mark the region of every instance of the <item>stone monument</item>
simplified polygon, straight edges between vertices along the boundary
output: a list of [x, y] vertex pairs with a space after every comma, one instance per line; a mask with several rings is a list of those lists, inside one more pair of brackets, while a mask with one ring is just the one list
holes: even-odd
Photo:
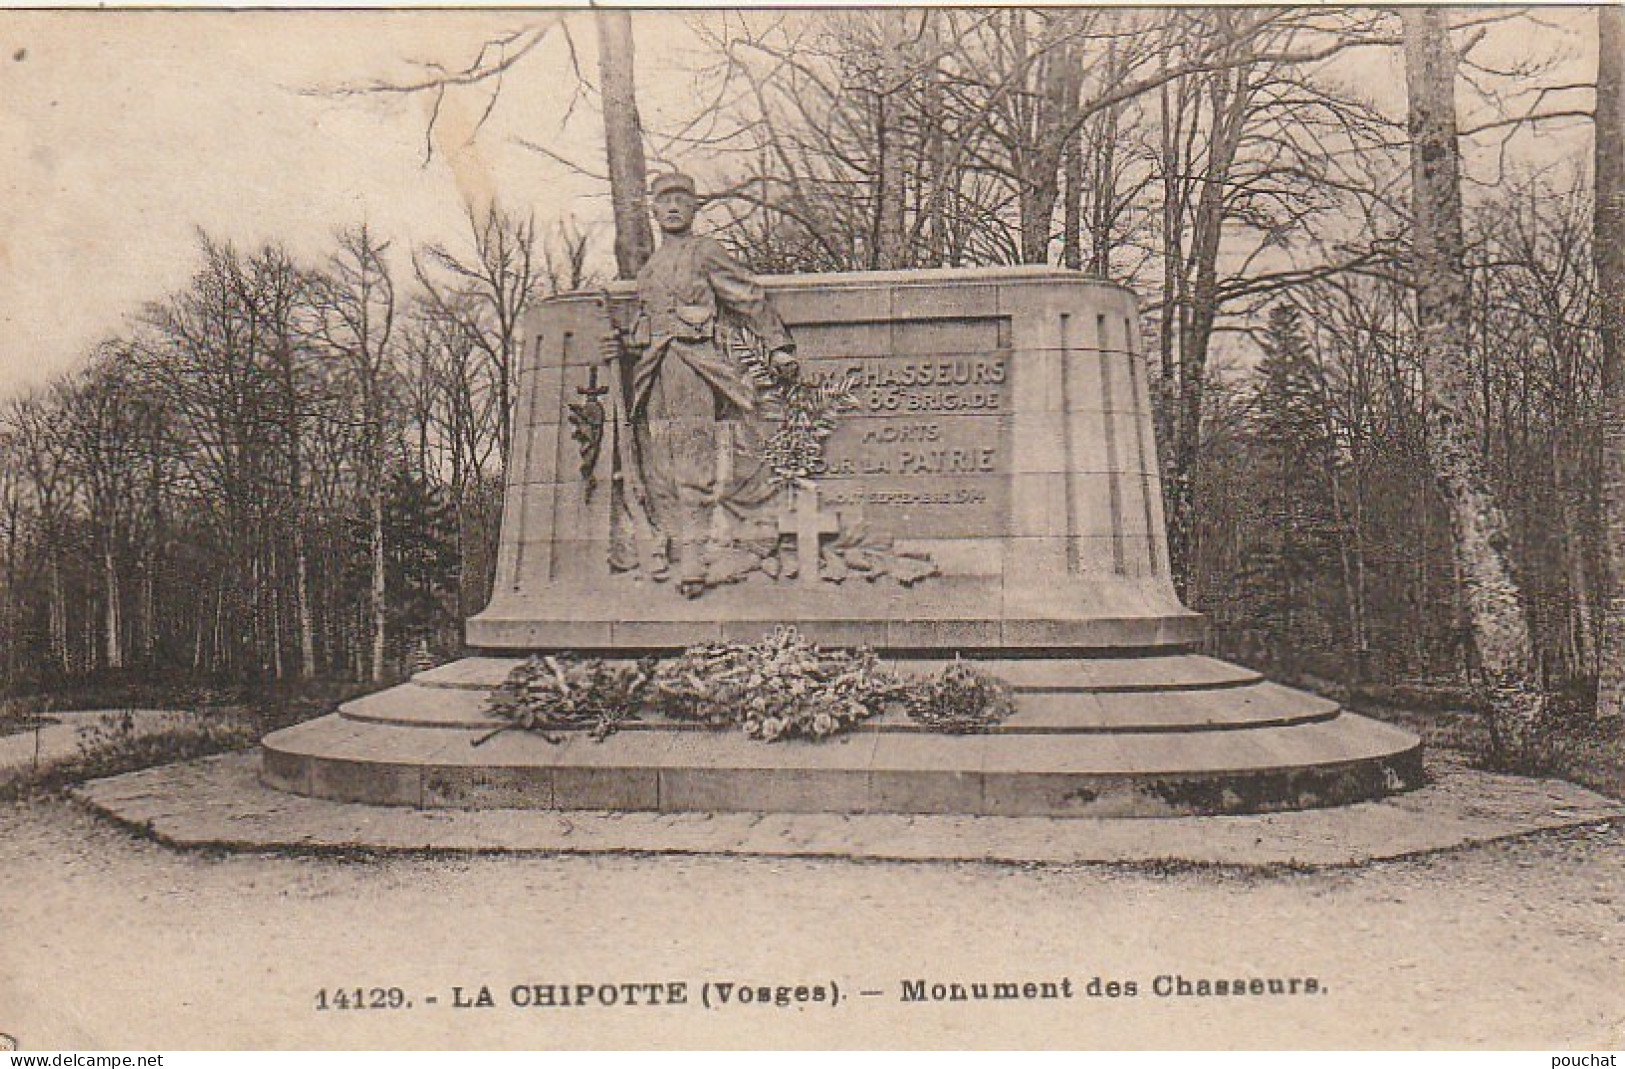
[[[786, 276], [759, 280], [795, 344], [796, 381], [762, 351], [785, 339], [718, 327], [719, 354], [755, 371], [764, 398], [712, 416], [704, 532], [677, 536], [638, 516], [639, 417], [627, 359], [606, 363], [602, 339], [612, 327], [639, 345], [637, 290], [627, 285], [547, 300], [529, 317], [494, 590], [488, 608], [467, 622], [467, 643], [481, 652], [264, 739], [262, 777], [272, 787], [326, 798], [394, 805], [679, 811], [800, 811], [1092, 816], [1246, 812], [1345, 803], [1408, 788], [1423, 777], [1416, 737], [1199, 653], [1203, 620], [1181, 604], [1171, 582], [1146, 373], [1132, 292], [1070, 271], [1028, 267]], [[474, 746], [504, 724], [486, 712], [486, 697], [520, 659], [538, 650], [617, 658], [665, 654], [705, 641], [753, 641], [786, 624], [822, 644], [872, 648], [906, 672], [968, 657], [1013, 686], [1017, 713], [985, 733], [945, 736], [889, 714], [834, 740], [764, 742], [678, 723], [641, 720], [600, 741], [580, 731], [552, 741], [514, 730]], [[814, 464], [772, 448], [788, 424], [818, 418]], [[823, 384], [823, 410], [794, 403], [804, 384]]]

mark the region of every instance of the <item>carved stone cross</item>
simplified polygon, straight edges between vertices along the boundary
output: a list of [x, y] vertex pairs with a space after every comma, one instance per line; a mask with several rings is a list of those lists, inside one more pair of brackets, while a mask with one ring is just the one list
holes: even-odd
[[820, 574], [820, 552], [823, 538], [839, 533], [839, 514], [821, 511], [819, 490], [815, 483], [802, 479], [792, 487], [792, 502], [778, 517], [779, 533], [791, 535], [796, 539], [799, 584], [806, 586], [817, 586]]

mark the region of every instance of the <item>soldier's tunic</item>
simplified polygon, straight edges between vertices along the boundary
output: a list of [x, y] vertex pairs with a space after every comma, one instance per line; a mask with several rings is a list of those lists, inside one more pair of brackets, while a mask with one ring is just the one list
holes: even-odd
[[758, 397], [749, 379], [719, 345], [719, 321], [725, 317], [742, 323], [770, 350], [792, 345], [790, 335], [753, 277], [713, 238], [692, 234], [666, 237], [638, 275], [639, 318], [633, 332], [635, 345], [629, 385], [630, 419], [644, 506], [656, 540], [654, 570], [660, 571], [662, 557], [675, 563], [683, 580], [705, 578], [705, 549], [713, 527], [713, 516], [728, 494], [736, 420], [755, 412]]

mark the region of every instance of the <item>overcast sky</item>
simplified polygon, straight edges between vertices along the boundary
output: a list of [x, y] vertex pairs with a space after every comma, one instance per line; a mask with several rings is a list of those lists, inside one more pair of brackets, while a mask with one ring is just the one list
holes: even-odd
[[[413, 243], [464, 241], [461, 204], [498, 195], [510, 205], [534, 209], [543, 223], [570, 215], [603, 228], [608, 214], [606, 187], [519, 145], [518, 138], [540, 142], [591, 165], [602, 157], [595, 101], [579, 107], [564, 125], [574, 84], [561, 34], [516, 67], [488, 127], [468, 142], [482, 102], [472, 94], [448, 100], [441, 114], [433, 161], [425, 165], [426, 97], [338, 96], [320, 90], [418, 75], [413, 59], [465, 67], [488, 37], [556, 17], [538, 12], [50, 12], [0, 11], [0, 294], [0, 399], [76, 364], [96, 341], [125, 329], [142, 304], [182, 287], [196, 264], [196, 229], [249, 247], [275, 238], [308, 259], [325, 251], [335, 227], [365, 221], [394, 243], [399, 264]], [[636, 15], [641, 105], [651, 129], [694, 108], [699, 95], [684, 72], [693, 60], [682, 16], [641, 11]], [[1592, 73], [1587, 12], [1551, 13], [1560, 26], [1542, 36], [1585, 79]], [[1392, 54], [1371, 65], [1364, 90], [1402, 103], [1402, 70]], [[571, 15], [581, 62], [595, 78], [596, 44], [589, 15]], [[1526, 26], [1508, 33], [1507, 52], [1530, 48]], [[599, 262], [608, 259], [608, 234], [599, 232]]]
[[[278, 238], [309, 257], [322, 253], [335, 227], [365, 220], [403, 252], [413, 242], [463, 239], [462, 200], [499, 194], [549, 219], [570, 214], [593, 220], [608, 214], [602, 189], [516, 143], [515, 137], [578, 149], [590, 160], [597, 113], [579, 111], [570, 131], [560, 132], [571, 83], [562, 39], [518, 67], [488, 128], [467, 144], [480, 104], [472, 95], [446, 102], [434, 160], [424, 166], [427, 98], [333, 97], [310, 90], [413, 76], [412, 58], [465, 66], [490, 34], [551, 19], [534, 13], [61, 13], [0, 11], [0, 299], [0, 398], [69, 366], [143, 304], [182, 286], [196, 265], [196, 227], [247, 246]], [[584, 64], [596, 63], [590, 20], [576, 29]], [[640, 40], [663, 19], [640, 15]]]

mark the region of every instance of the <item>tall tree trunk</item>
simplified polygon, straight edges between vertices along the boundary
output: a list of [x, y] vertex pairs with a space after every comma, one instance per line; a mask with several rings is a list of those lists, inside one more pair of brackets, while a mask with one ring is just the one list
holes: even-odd
[[1593, 243], [1601, 333], [1602, 371], [1602, 498], [1606, 587], [1602, 606], [1603, 622], [1599, 656], [1598, 714], [1610, 718], [1625, 716], [1625, 10], [1610, 5], [1598, 7], [1599, 58], [1595, 120], [1595, 206]]
[[148, 668], [156, 667], [158, 627], [156, 589], [157, 555], [156, 546], [149, 546], [142, 579], [142, 593], [141, 654], [144, 665]]
[[14, 682], [18, 660], [18, 646], [19, 638], [16, 616], [16, 524], [8, 526], [6, 566], [4, 581], [4, 600], [0, 602], [0, 635], [0, 641], [4, 646], [4, 675], [0, 682], [7, 686]]
[[1370, 671], [1371, 645], [1368, 603], [1367, 562], [1366, 495], [1363, 463], [1357, 453], [1354, 460], [1352, 474], [1352, 513], [1353, 557], [1355, 570], [1354, 601], [1351, 607], [1351, 618], [1355, 643], [1355, 682], [1365, 682]]
[[48, 531], [47, 536], [51, 544], [49, 549], [50, 595], [48, 610], [51, 649], [61, 671], [66, 674], [71, 672], [71, 656], [68, 644], [68, 628], [66, 606], [66, 596], [61, 557], [54, 531]]
[[311, 604], [308, 552], [302, 524], [296, 522], [294, 534], [296, 611], [298, 622], [300, 649], [300, 676], [307, 680], [313, 678], [316, 673], [314, 626]]
[[1089, 232], [1090, 270], [1097, 278], [1108, 279], [1112, 277], [1111, 256], [1114, 227], [1117, 215], [1117, 167], [1115, 153], [1118, 124], [1116, 107], [1109, 109], [1100, 124], [1099, 142], [1095, 148], [1094, 173]]
[[202, 672], [204, 663], [204, 650], [206, 627], [206, 614], [207, 602], [200, 598], [195, 605], [196, 612], [194, 623], [194, 645], [192, 667], [194, 674]]
[[895, 269], [908, 266], [909, 259], [905, 228], [907, 151], [903, 135], [903, 88], [909, 75], [904, 54], [906, 12], [899, 10], [877, 11], [881, 32], [881, 47], [875, 105], [875, 128], [877, 157], [875, 233], [872, 266], [879, 269]]
[[1587, 496], [1576, 484], [1580, 480], [1571, 473], [1572, 458], [1579, 454], [1571, 435], [1565, 435], [1551, 447], [1553, 489], [1557, 498], [1560, 528], [1563, 533], [1559, 545], [1569, 605], [1565, 627], [1571, 654], [1570, 675], [1587, 675], [1597, 662], [1597, 639], [1596, 612], [1593, 599], [1596, 592], [1590, 572], [1589, 551], [1598, 544], [1593, 513], [1586, 508]]
[[119, 575], [114, 547], [114, 535], [110, 529], [106, 534], [106, 542], [103, 548], [102, 560], [105, 591], [105, 666], [110, 669], [120, 669], [124, 667]]
[[922, 266], [935, 267], [946, 266], [951, 242], [947, 224], [948, 195], [957, 185], [949, 173], [947, 131], [944, 126], [943, 105], [943, 78], [938, 23], [944, 13], [929, 10], [922, 16], [926, 20], [924, 44], [931, 61], [929, 68], [921, 73], [924, 82], [921, 118], [926, 141], [923, 149], [927, 165], [926, 170], [931, 186], [928, 196], [922, 198], [926, 217], [924, 227], [929, 249], [927, 262]]
[[[1043, 88], [1036, 101], [1035, 144], [1016, 168], [1020, 184], [1019, 219], [1022, 262], [1037, 264], [1048, 262], [1056, 206], [1061, 197], [1066, 146], [1075, 136], [1082, 68], [1069, 44], [1049, 44], [1039, 65], [1038, 84]], [[1071, 32], [1063, 20], [1059, 33]]]
[[231, 666], [230, 650], [225, 641], [225, 608], [227, 588], [224, 581], [217, 587], [212, 623], [212, 633], [207, 663], [208, 671], [218, 672]]
[[[1111, 278], [1111, 247], [1117, 212], [1117, 164], [1115, 151], [1119, 134], [1120, 105], [1114, 104], [1106, 109], [1098, 121], [1093, 156], [1093, 186], [1090, 217], [1090, 271], [1100, 279]], [[1115, 82], [1120, 75], [1116, 40], [1108, 40], [1107, 51], [1108, 78]]]
[[268, 600], [269, 604], [269, 634], [272, 674], [278, 682], [284, 679], [286, 670], [283, 646], [283, 619], [285, 596], [285, 589], [283, 577], [283, 557], [279, 544], [273, 542], [268, 547], [268, 565], [270, 573]]
[[383, 464], [380, 456], [381, 448], [374, 444], [370, 528], [372, 636], [370, 668], [370, 678], [373, 683], [383, 682], [386, 666], [386, 637], [387, 609], [386, 602], [385, 499]]
[[1456, 59], [1449, 40], [1446, 9], [1402, 8], [1411, 143], [1414, 231], [1412, 270], [1416, 293], [1421, 355], [1428, 389], [1426, 403], [1429, 456], [1435, 477], [1449, 506], [1453, 542], [1471, 633], [1487, 691], [1493, 748], [1503, 760], [1526, 748], [1543, 700], [1531, 681], [1532, 646], [1524, 599], [1506, 556], [1509, 539], [1506, 518], [1489, 489], [1473, 433], [1469, 392], [1473, 388], [1467, 345], [1470, 294], [1464, 260], [1458, 142], [1454, 94]]
[[647, 175], [641, 123], [636, 103], [634, 46], [630, 13], [626, 9], [612, 10], [600, 7], [594, 11], [599, 38], [599, 52], [607, 157], [615, 232], [614, 245], [619, 279], [633, 279], [653, 250], [654, 241], [647, 197]]
[[264, 577], [265, 563], [261, 548], [257, 546], [249, 550], [250, 568], [250, 584], [244, 595], [248, 623], [245, 671], [254, 678], [262, 678], [267, 664], [267, 651], [265, 619], [265, 596], [263, 592], [268, 585]]
[[17, 591], [19, 547], [21, 527], [20, 508], [14, 496], [8, 503], [8, 513], [3, 607], [0, 611], [0, 641], [5, 647], [5, 684], [10, 685], [16, 681], [20, 655], [20, 599]]
[[1320, 458], [1327, 476], [1338, 557], [1348, 623], [1348, 643], [1355, 652], [1356, 671], [1352, 675], [1351, 682], [1359, 682], [1360, 649], [1362, 649], [1357, 568], [1357, 550], [1351, 539], [1355, 534], [1355, 526], [1350, 515], [1347, 490], [1340, 475], [1334, 428], [1327, 427], [1324, 449]]
[[1081, 131], [1074, 131], [1067, 141], [1064, 152], [1062, 169], [1064, 177], [1062, 254], [1062, 264], [1070, 270], [1081, 270], [1083, 265], [1082, 242], [1083, 164], [1081, 139]]
[[1176, 586], [1182, 595], [1190, 594], [1197, 551], [1197, 514], [1207, 363], [1210, 345], [1220, 309], [1218, 264], [1226, 220], [1225, 197], [1245, 124], [1251, 93], [1249, 68], [1244, 66], [1211, 74], [1206, 85], [1213, 119], [1206, 168], [1201, 176], [1191, 221], [1189, 263], [1179, 266], [1177, 397], [1171, 420], [1171, 480], [1167, 495], [1170, 554]]
[[[291, 370], [292, 358], [284, 353], [281, 366], [288, 369], [284, 378], [284, 397], [288, 403], [283, 416], [289, 503], [295, 514], [292, 525], [291, 538], [294, 561], [294, 613], [300, 656], [300, 677], [308, 680], [315, 675], [315, 647], [310, 606], [310, 595], [304, 514], [308, 506], [301, 453], [303, 437], [299, 410], [295, 401], [297, 394]], [[280, 651], [280, 630], [277, 641]]]
[[1064, 183], [1063, 207], [1062, 262], [1068, 269], [1079, 270], [1083, 267], [1083, 229], [1082, 212], [1084, 188], [1084, 169], [1082, 124], [1075, 121], [1082, 80], [1081, 73], [1082, 55], [1075, 43], [1069, 41], [1065, 50], [1065, 61], [1071, 95], [1068, 118], [1069, 129], [1064, 138], [1061, 165]]
[[1176, 88], [1164, 83], [1159, 92], [1162, 199], [1162, 296], [1158, 327], [1159, 373], [1157, 384], [1158, 401], [1153, 412], [1162, 470], [1171, 576], [1181, 597], [1187, 594], [1190, 567], [1188, 509], [1176, 438], [1176, 418], [1181, 393], [1176, 350], [1183, 295], [1183, 239], [1181, 202], [1184, 177], [1178, 162], [1183, 110]]
[[[878, 95], [876, 117], [877, 152], [879, 157], [876, 179], [876, 208], [874, 245], [871, 266], [876, 269], [896, 269], [908, 266], [904, 224], [906, 197], [905, 171], [907, 162], [896, 115], [899, 105], [894, 95], [883, 92]], [[888, 70], [885, 76], [889, 81], [893, 74]]]

